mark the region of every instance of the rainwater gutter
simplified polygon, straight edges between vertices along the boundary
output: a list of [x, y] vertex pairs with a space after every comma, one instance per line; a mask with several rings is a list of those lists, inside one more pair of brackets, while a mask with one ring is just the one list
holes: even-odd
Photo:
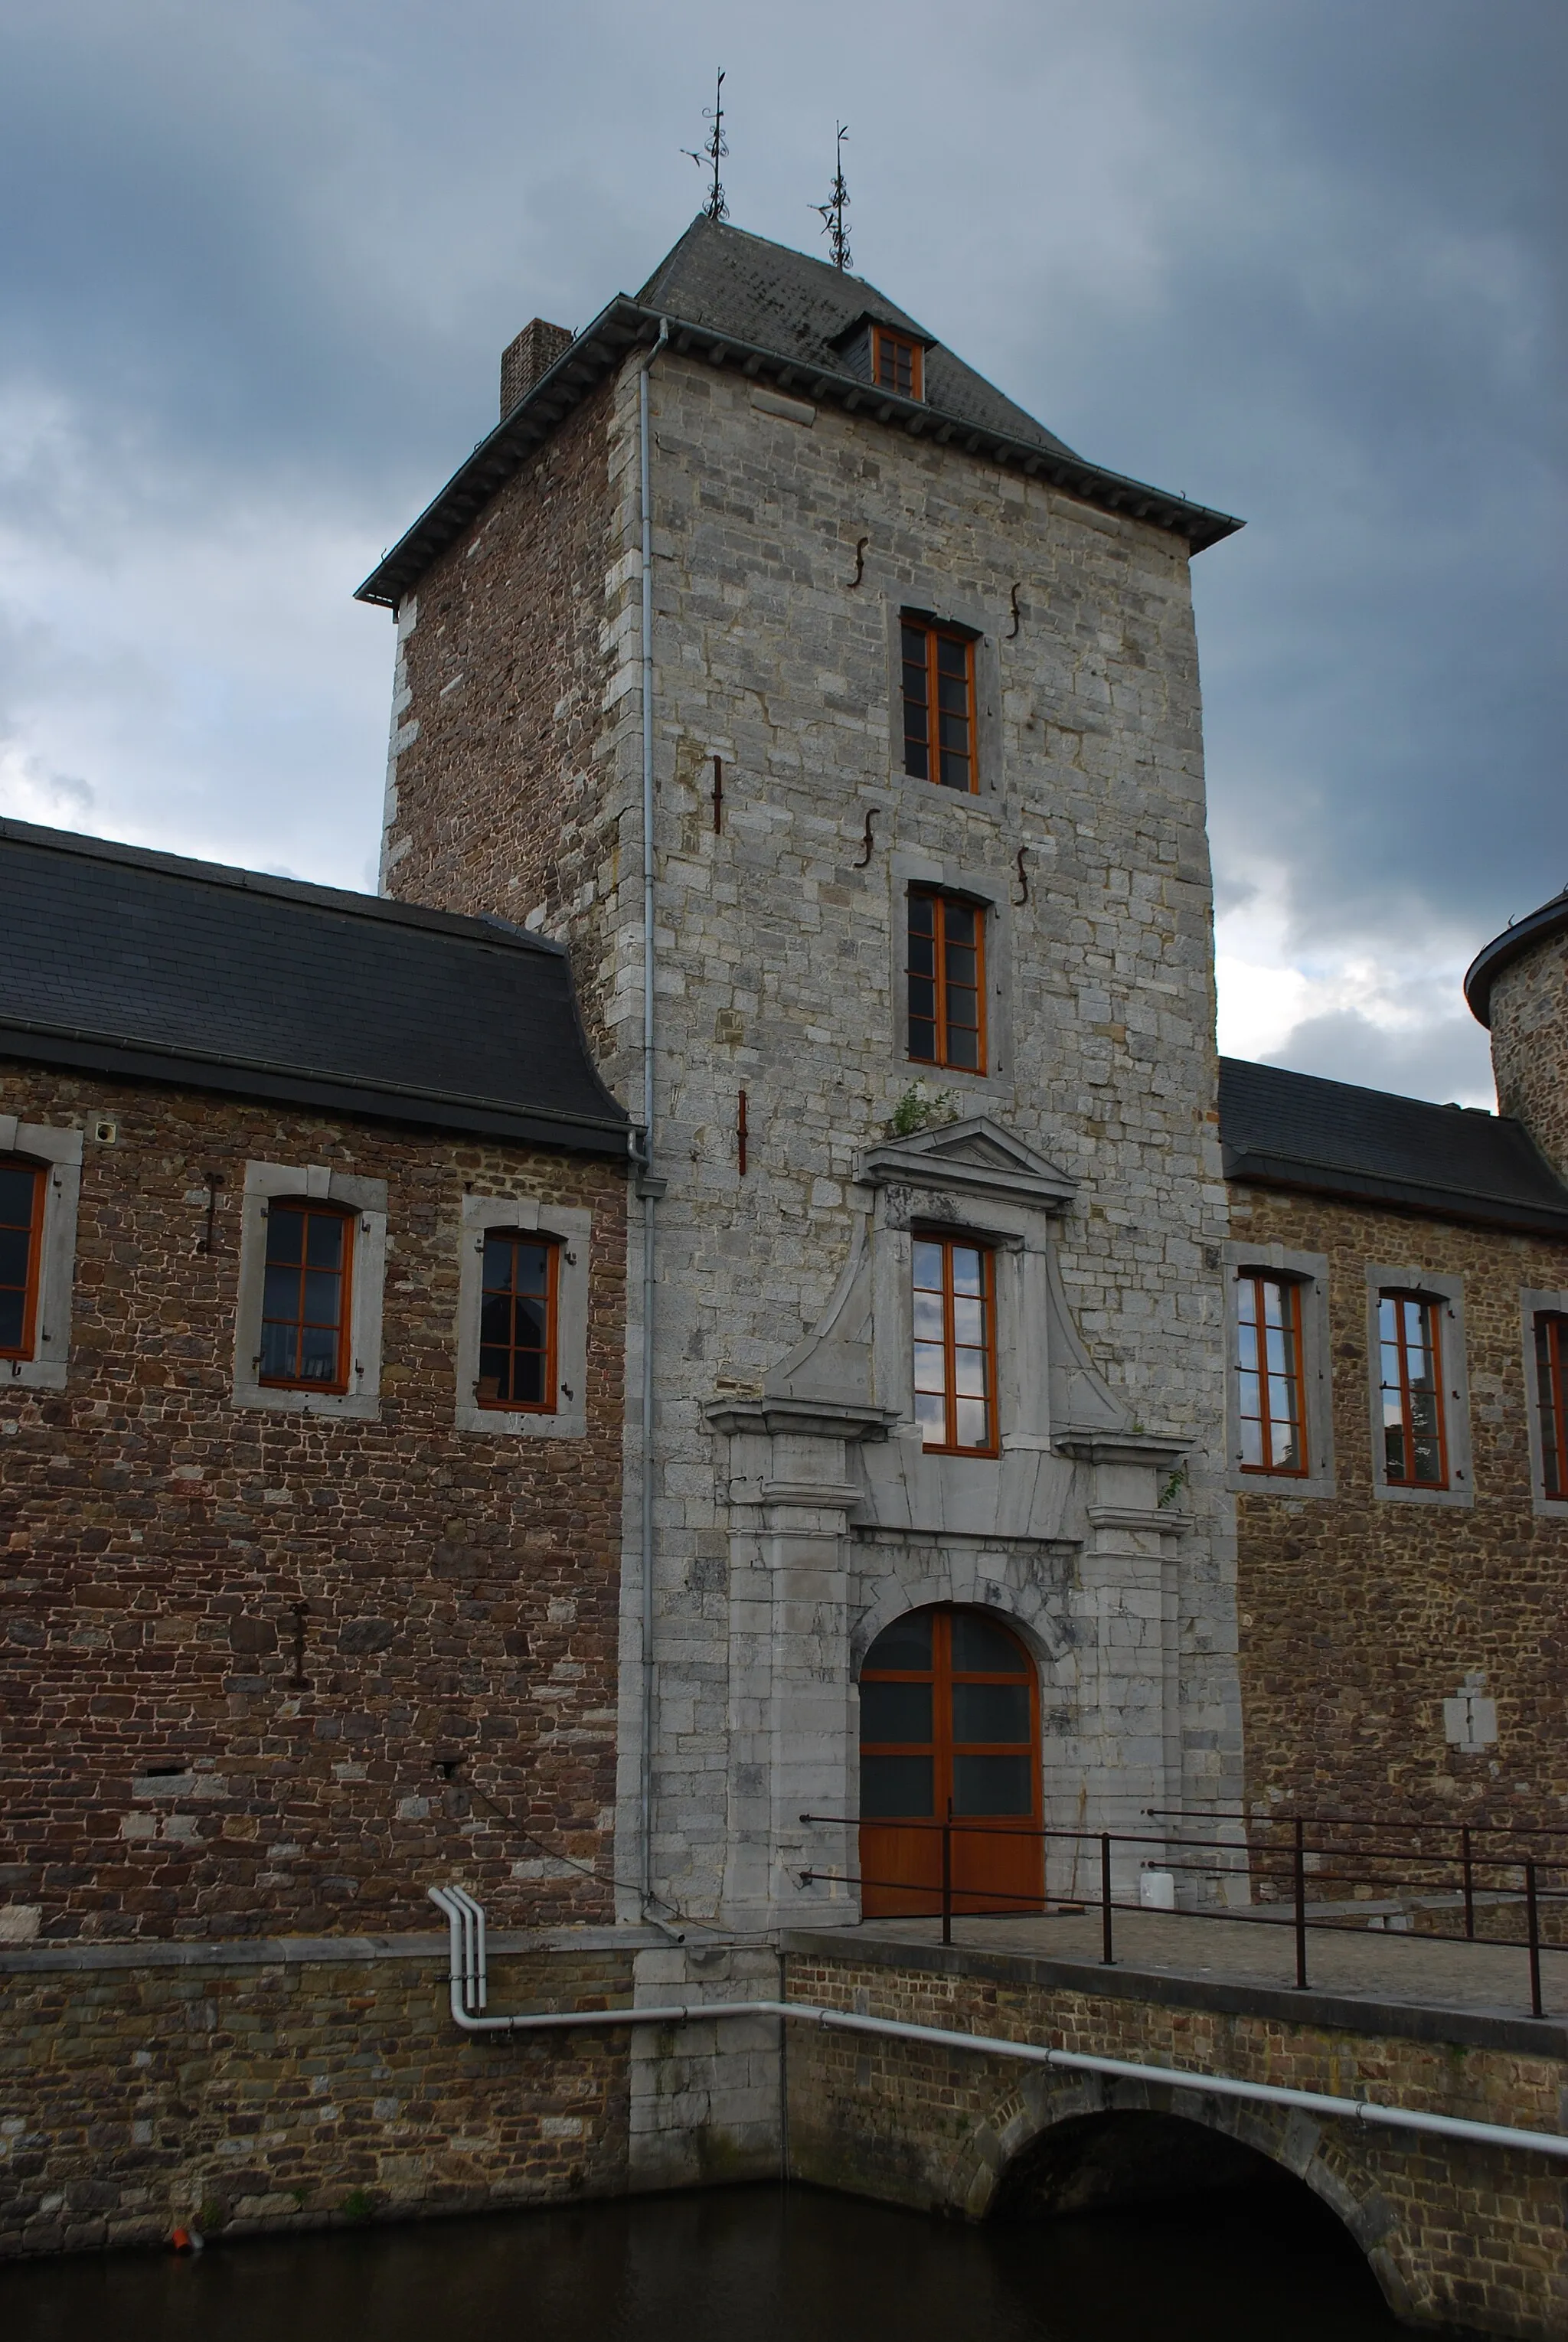
[[490, 2016], [484, 2014], [487, 1995], [484, 1913], [463, 1888], [431, 1888], [430, 1898], [447, 1916], [450, 1930], [450, 1994], [452, 2019], [466, 2033], [588, 2029], [765, 2017], [815, 2025], [818, 2028], [916, 2041], [948, 2052], [962, 2050], [1060, 2069], [1166, 2087], [1206, 2096], [1298, 2109], [1318, 2117], [1568, 2158], [1568, 2136], [1535, 2132], [1215, 2075], [1063, 2050], [1004, 2038], [882, 2018], [785, 2000], [728, 2001]]
[[655, 1010], [654, 672], [653, 616], [653, 548], [649, 371], [669, 338], [669, 319], [661, 316], [657, 337], [640, 360], [638, 371], [638, 427], [641, 568], [643, 942], [643, 1055], [642, 1145], [638, 1185], [643, 1208], [643, 1288], [640, 1424], [641, 1723], [639, 1797], [639, 1909], [647, 1917], [654, 1892], [653, 1802], [654, 1730], [656, 1709], [654, 1565], [654, 1332], [656, 1206], [664, 1182], [656, 1176], [654, 1154]]

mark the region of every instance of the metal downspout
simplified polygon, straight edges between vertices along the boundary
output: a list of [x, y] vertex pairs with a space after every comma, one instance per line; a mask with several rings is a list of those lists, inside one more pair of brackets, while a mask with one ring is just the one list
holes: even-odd
[[639, 485], [641, 548], [643, 936], [643, 1149], [639, 1182], [643, 1211], [643, 1286], [640, 1450], [641, 1698], [639, 1907], [645, 1917], [653, 1897], [653, 1773], [656, 1684], [654, 1652], [654, 1522], [655, 1217], [659, 1185], [654, 1173], [654, 766], [652, 502], [648, 372], [668, 339], [668, 319], [662, 317], [656, 340], [640, 361], [638, 377]]

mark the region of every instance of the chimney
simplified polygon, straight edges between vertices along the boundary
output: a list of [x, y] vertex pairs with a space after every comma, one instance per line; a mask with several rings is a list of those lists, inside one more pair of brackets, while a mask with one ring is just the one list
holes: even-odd
[[504, 351], [501, 365], [500, 415], [503, 419], [574, 339], [570, 330], [535, 317]]

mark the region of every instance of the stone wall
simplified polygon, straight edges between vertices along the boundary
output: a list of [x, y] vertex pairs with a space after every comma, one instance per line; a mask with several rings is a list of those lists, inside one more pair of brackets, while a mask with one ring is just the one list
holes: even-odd
[[[1232, 1197], [1235, 1239], [1327, 1257], [1334, 1453], [1334, 1493], [1320, 1499], [1293, 1496], [1288, 1482], [1250, 1481], [1238, 1501], [1238, 1591], [1248, 1797], [1255, 1814], [1277, 1803], [1311, 1812], [1452, 1814], [1455, 1819], [1563, 1824], [1568, 1786], [1562, 1705], [1568, 1666], [1563, 1595], [1568, 1577], [1568, 1518], [1543, 1516], [1532, 1501], [1521, 1292], [1568, 1287], [1568, 1246], [1544, 1238], [1461, 1226], [1316, 1196], [1238, 1184]], [[1389, 1501], [1373, 1495], [1366, 1267], [1399, 1264], [1463, 1279], [1473, 1501], [1457, 1507]], [[1497, 1746], [1466, 1753], [1445, 1744], [1442, 1704], [1476, 1669], [1497, 1705]]]
[[[975, 456], [755, 389], [745, 377], [665, 352], [652, 370], [657, 789], [659, 1226], [656, 1579], [660, 1696], [655, 1867], [672, 1907], [713, 1914], [724, 1900], [737, 1797], [755, 1787], [751, 1751], [736, 1764], [736, 1720], [784, 1745], [735, 1655], [749, 1653], [766, 1681], [770, 1627], [734, 1596], [756, 1516], [731, 1514], [732, 1461], [704, 1406], [751, 1397], [818, 1322], [871, 1214], [855, 1170], [917, 1076], [897, 1039], [904, 898], [912, 877], [972, 890], [992, 904], [994, 1053], [989, 1075], [932, 1076], [963, 1115], [992, 1118], [1079, 1183], [1055, 1244], [1064, 1307], [1124, 1422], [1189, 1443], [1180, 1562], [1131, 1555], [1131, 1584], [1086, 1562], [1039, 1646], [1091, 1649], [1056, 1700], [1060, 1808], [1076, 1820], [1104, 1800], [1096, 1767], [1122, 1773], [1128, 1806], [1238, 1794], [1229, 1506], [1222, 1489], [1223, 1353], [1209, 896], [1199, 705], [1185, 545], [1148, 525], [1092, 509]], [[640, 716], [636, 366], [627, 364], [604, 406], [591, 401], [427, 574], [400, 616], [397, 793], [389, 825], [388, 886], [453, 908], [504, 910], [571, 944], [601, 1067], [635, 1111], [641, 1056]], [[904, 1576], [934, 1599], [1044, 1567], [1091, 1488], [1053, 1463], [1020, 1549], [944, 1530], [917, 1505], [911, 1562], [826, 1524], [848, 1607], [811, 1661], [837, 1700], [834, 1760], [814, 1794], [842, 1800], [852, 1712], [849, 1636]], [[973, 798], [904, 779], [895, 734], [897, 611], [909, 602], [975, 627], [984, 787]], [[1130, 1737], [1100, 1700], [1094, 1645], [1102, 1629], [1144, 1636], [1146, 1715]], [[639, 1716], [624, 1676], [622, 1808], [628, 1867], [635, 1839]], [[635, 1486], [624, 1576], [627, 1655], [636, 1650]], [[743, 1089], [751, 1136], [744, 1177], [736, 1141]], [[794, 1893], [779, 1847], [766, 1891]], [[531, 667], [513, 646], [542, 637]]]
[[[346, 1939], [78, 1951], [0, 1952], [0, 2255], [159, 2242], [176, 2226], [241, 2233], [381, 2217], [412, 2217], [622, 2192], [626, 2187], [632, 2032], [625, 2028], [521, 2038], [464, 2037], [447, 2007], [445, 1938], [425, 1935], [399, 1944]], [[494, 1938], [491, 1978], [496, 2006], [610, 2007], [631, 2001], [634, 1952], [590, 1935], [576, 1950]]]
[[[1413, 2321], [1551, 2342], [1568, 2327], [1568, 2236], [1562, 2165], [1528, 2154], [1377, 2131], [1154, 2085], [1068, 2075], [920, 2045], [794, 2026], [789, 2042], [788, 2110], [792, 2167], [798, 2177], [904, 2204], [984, 2217], [1010, 2170], [1056, 2125], [1109, 2111], [1171, 2113], [1242, 2141], [1300, 2177], [1349, 2227], [1394, 2309]], [[1159, 1998], [1134, 1997], [1144, 1979], [1099, 1994], [1030, 1981], [1028, 1960], [890, 1952], [874, 1960], [804, 1937], [791, 1940], [791, 1997], [904, 2021], [996, 2035], [1089, 2054], [1213, 2071], [1277, 2086], [1393, 2103], [1467, 2119], [1558, 2132], [1568, 2074], [1561, 2027], [1533, 2054], [1513, 2038], [1529, 2028], [1497, 2027], [1498, 2047], [1458, 2047], [1428, 2012], [1381, 2010], [1353, 2030], [1304, 2007], [1299, 2022], [1269, 2011], [1211, 2007], [1174, 1982]]]
[[1568, 926], [1566, 922], [1557, 932], [1500, 970], [1493, 985], [1490, 996], [1491, 1049], [1501, 1113], [1518, 1116], [1562, 1175], [1568, 1178]]
[[[606, 1910], [614, 1785], [624, 1270], [624, 1183], [620, 1166], [522, 1146], [463, 1140], [149, 1085], [120, 1084], [0, 1065], [0, 1112], [86, 1129], [68, 1384], [58, 1393], [0, 1386], [1, 1925], [15, 1938], [234, 1936], [288, 1927], [319, 1932], [429, 1927], [426, 1884], [455, 1876], [482, 1894], [500, 1923], [594, 1917]], [[329, 1166], [387, 1182], [389, 1223], [379, 1408], [374, 1421], [334, 1419], [232, 1405], [239, 1200], [247, 1160]], [[491, 1437], [454, 1427], [459, 1216], [466, 1190], [592, 1208], [588, 1436], [569, 1441]], [[222, 1174], [213, 1253], [205, 1252], [209, 1172]]]
[[[159, 2242], [176, 2226], [230, 2234], [434, 2215], [774, 2177], [780, 2157], [778, 2025], [771, 2018], [475, 2036], [464, 2034], [450, 2017], [446, 1937], [415, 1934], [126, 1947], [58, 1945], [0, 1952], [0, 2256]], [[489, 1937], [489, 2011], [590, 2010], [776, 1997], [781, 1968], [771, 1949], [672, 1943], [650, 1929], [584, 1927], [540, 1936], [494, 1931]]]

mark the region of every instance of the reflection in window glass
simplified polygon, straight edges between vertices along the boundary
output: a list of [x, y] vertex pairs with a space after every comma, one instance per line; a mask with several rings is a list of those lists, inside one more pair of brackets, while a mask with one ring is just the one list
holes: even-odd
[[558, 1246], [554, 1242], [512, 1231], [491, 1230], [484, 1236], [477, 1397], [480, 1406], [518, 1411], [554, 1412], [555, 1406], [554, 1351]]
[[1447, 1472], [1443, 1414], [1442, 1360], [1438, 1303], [1423, 1296], [1386, 1291], [1379, 1296], [1380, 1390], [1386, 1481], [1391, 1485], [1446, 1488]]
[[341, 1210], [325, 1206], [274, 1201], [268, 1205], [259, 1379], [266, 1385], [340, 1392], [346, 1387], [348, 1304], [353, 1220]]
[[921, 1236], [914, 1244], [914, 1408], [924, 1446], [949, 1453], [996, 1454], [994, 1405], [995, 1366], [992, 1255], [989, 1248], [947, 1237]]
[[44, 1173], [38, 1166], [0, 1161], [0, 1357], [30, 1358], [33, 1352], [44, 1195]]
[[1299, 1476], [1308, 1469], [1303, 1400], [1303, 1385], [1300, 1289], [1294, 1282], [1245, 1271], [1238, 1277], [1237, 1369], [1242, 1467], [1243, 1471]]
[[1544, 1492], [1549, 1498], [1568, 1498], [1568, 1316], [1555, 1312], [1541, 1312], [1534, 1319], [1534, 1353]]

